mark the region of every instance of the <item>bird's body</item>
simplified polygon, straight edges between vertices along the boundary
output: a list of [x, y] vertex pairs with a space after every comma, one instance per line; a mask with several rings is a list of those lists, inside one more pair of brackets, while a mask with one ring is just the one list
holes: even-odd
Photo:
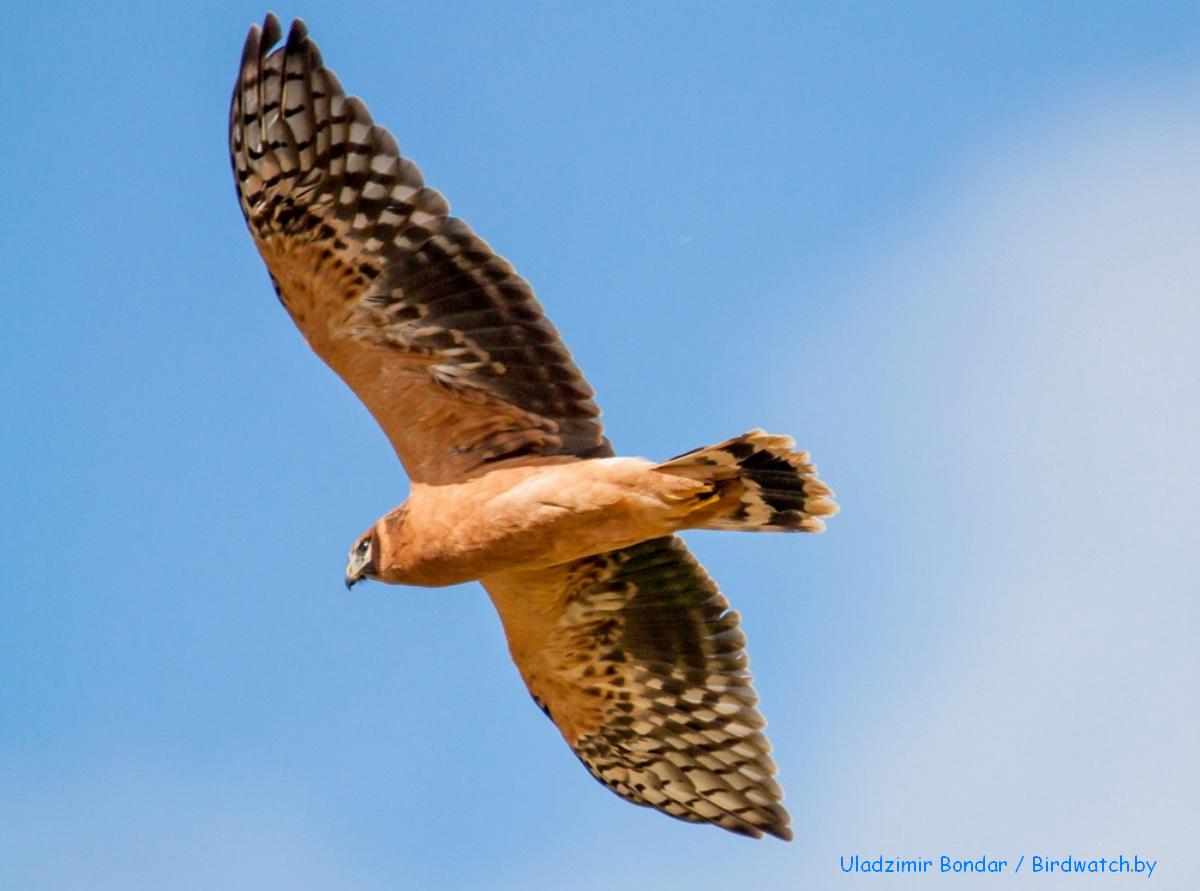
[[230, 112], [230, 150], [243, 213], [283, 305], [314, 351], [352, 388], [382, 427], [413, 482], [409, 500], [374, 524], [352, 547], [345, 579], [434, 586], [481, 580], [501, 617], [514, 661], [531, 693], [593, 776], [626, 799], [692, 822], [710, 822], [743, 835], [792, 837], [752, 684], [739, 618], [675, 532], [689, 528], [818, 532], [836, 508], [806, 453], [795, 451], [792, 439], [756, 431], [658, 463], [616, 456], [602, 430], [593, 394], [525, 280], [449, 209], [357, 99], [347, 98], [298, 20], [281, 48], [270, 50], [283, 34], [272, 14], [247, 38]]
[[388, 533], [383, 540], [378, 579], [390, 583], [439, 586], [481, 579], [518, 568], [541, 568], [632, 545], [677, 531], [690, 514], [691, 496], [705, 488], [702, 483], [656, 471], [652, 462], [636, 458], [606, 458], [497, 469], [458, 484], [439, 486], [415, 484], [406, 503], [376, 524]]

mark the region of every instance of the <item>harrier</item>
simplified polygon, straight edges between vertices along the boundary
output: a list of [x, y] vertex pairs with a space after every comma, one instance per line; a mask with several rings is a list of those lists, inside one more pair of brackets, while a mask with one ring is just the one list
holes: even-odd
[[616, 456], [602, 430], [593, 394], [525, 280], [450, 210], [357, 98], [347, 97], [298, 19], [280, 48], [280, 22], [271, 14], [249, 32], [232, 98], [229, 141], [240, 206], [281, 302], [314, 351], [350, 386], [381, 426], [412, 481], [410, 498], [373, 525], [350, 549], [346, 585], [368, 578], [395, 584], [441, 586], [479, 579], [499, 612], [515, 664], [534, 699], [592, 775], [619, 796], [690, 822], [710, 822], [742, 835], [792, 837], [752, 684], [739, 617], [675, 532], [690, 529], [818, 532], [836, 507], [805, 452], [795, 452], [792, 439], [756, 431], [661, 462]]

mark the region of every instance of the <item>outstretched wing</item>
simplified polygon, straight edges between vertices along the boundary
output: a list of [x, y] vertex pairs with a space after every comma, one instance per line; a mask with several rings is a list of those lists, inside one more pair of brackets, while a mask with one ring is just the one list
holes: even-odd
[[482, 580], [504, 623], [512, 656], [531, 693], [593, 776], [625, 799], [689, 821], [714, 823], [733, 832], [758, 837], [765, 833], [790, 840], [789, 816], [784, 809], [754, 691], [738, 615], [679, 538], [668, 537], [546, 569], [515, 572]]
[[280, 298], [312, 348], [347, 382], [377, 419], [414, 482], [441, 483], [464, 479], [498, 464], [565, 456], [610, 456], [591, 391], [524, 279], [464, 222], [448, 215], [448, 204], [438, 192], [425, 187], [417, 166], [401, 157], [392, 135], [374, 123], [362, 102], [345, 94], [299, 20], [294, 22], [284, 46], [269, 52], [281, 35], [279, 21], [269, 13], [262, 29], [253, 26], [247, 39], [230, 112], [230, 151], [242, 210]]

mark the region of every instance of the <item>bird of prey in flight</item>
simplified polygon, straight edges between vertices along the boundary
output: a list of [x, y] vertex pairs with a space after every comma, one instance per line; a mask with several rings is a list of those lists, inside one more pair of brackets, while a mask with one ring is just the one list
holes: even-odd
[[513, 660], [534, 699], [592, 775], [619, 796], [685, 820], [711, 823], [746, 836], [792, 838], [736, 614], [676, 533], [685, 529], [817, 532], [836, 509], [829, 489], [790, 438], [756, 431], [661, 462], [616, 456], [602, 429], [593, 393], [525, 280], [447, 206], [357, 98], [347, 96], [298, 19], [280, 47], [280, 22], [270, 13], [247, 37], [230, 110], [229, 146], [241, 209], [281, 302], [313, 350], [352, 388], [385, 432], [413, 483], [409, 500], [377, 521], [350, 549], [346, 579], [437, 587], [479, 579], [500, 614]]

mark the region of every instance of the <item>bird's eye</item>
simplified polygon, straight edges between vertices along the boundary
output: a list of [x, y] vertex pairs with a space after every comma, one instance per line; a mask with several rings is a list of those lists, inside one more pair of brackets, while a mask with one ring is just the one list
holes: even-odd
[[358, 553], [361, 555], [366, 555], [370, 548], [370, 539], [363, 539], [358, 546]]

